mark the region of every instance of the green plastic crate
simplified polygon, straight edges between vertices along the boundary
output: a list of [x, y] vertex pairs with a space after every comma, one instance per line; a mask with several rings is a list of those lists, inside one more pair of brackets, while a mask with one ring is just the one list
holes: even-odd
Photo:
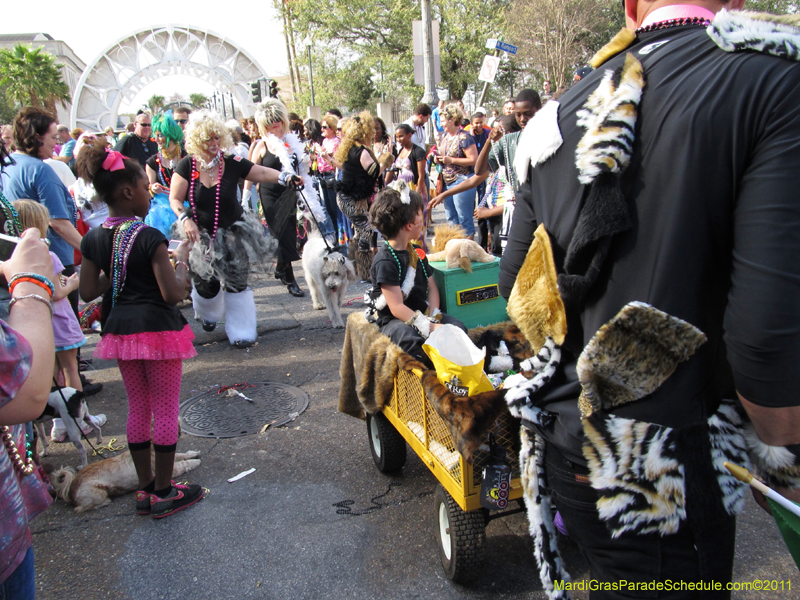
[[442, 311], [460, 320], [469, 328], [489, 325], [507, 320], [506, 301], [500, 296], [498, 287], [500, 258], [495, 258], [494, 263], [472, 263], [472, 273], [468, 273], [459, 268], [448, 269], [445, 262], [430, 262], [434, 270], [433, 275], [440, 293]]

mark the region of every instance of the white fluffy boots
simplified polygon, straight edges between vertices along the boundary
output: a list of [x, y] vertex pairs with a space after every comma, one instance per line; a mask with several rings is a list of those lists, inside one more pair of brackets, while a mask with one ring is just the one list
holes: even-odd
[[226, 335], [232, 345], [242, 348], [250, 347], [255, 341], [257, 337], [256, 311], [253, 292], [250, 288], [238, 293], [220, 291], [214, 298], [207, 299], [200, 296], [193, 287], [191, 296], [195, 312], [195, 318], [202, 322], [204, 330], [213, 331], [217, 323], [224, 318]]

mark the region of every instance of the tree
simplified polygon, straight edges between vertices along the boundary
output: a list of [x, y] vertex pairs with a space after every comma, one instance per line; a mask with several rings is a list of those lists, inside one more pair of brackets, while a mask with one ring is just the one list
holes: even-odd
[[205, 107], [208, 101], [208, 97], [201, 93], [193, 93], [189, 95], [189, 100], [191, 104], [198, 108]]
[[10, 102], [6, 94], [0, 90], [0, 124], [10, 124], [18, 111], [18, 108]]
[[62, 77], [54, 56], [46, 52], [40, 47], [34, 49], [21, 43], [11, 48], [0, 49], [0, 88], [5, 90], [8, 100], [19, 105], [43, 108], [55, 115], [57, 102], [65, 106], [71, 102], [69, 90]]
[[164, 106], [165, 100], [164, 96], [158, 95], [153, 95], [147, 102], [147, 106], [149, 107], [151, 114], [156, 114]]
[[550, 81], [555, 89], [571, 82], [574, 70], [588, 61], [594, 53], [606, 43], [624, 24], [624, 15], [618, 0], [514, 0], [506, 16], [510, 36], [518, 42], [518, 57], [529, 70]]

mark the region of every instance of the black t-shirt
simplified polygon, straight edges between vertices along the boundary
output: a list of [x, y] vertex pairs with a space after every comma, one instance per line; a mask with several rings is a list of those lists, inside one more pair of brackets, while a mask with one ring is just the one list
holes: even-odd
[[[243, 213], [243, 208], [237, 199], [238, 181], [248, 175], [253, 165], [249, 160], [227, 154], [224, 158], [224, 170], [220, 184], [218, 228], [227, 228], [240, 219]], [[213, 228], [216, 203], [217, 184], [210, 188], [204, 187], [197, 178], [194, 182], [194, 203], [197, 214], [196, 219], [199, 226], [210, 233]], [[189, 182], [186, 200], [188, 200], [192, 185], [192, 156], [187, 156], [181, 160], [174, 171]]]
[[144, 141], [132, 132], [117, 143], [114, 149], [127, 157], [135, 159], [144, 168], [149, 157], [158, 153], [158, 147], [155, 141], [151, 139]]
[[[409, 157], [410, 161], [410, 170], [413, 175], [413, 183], [416, 184], [419, 182], [418, 161], [426, 161], [426, 155], [424, 150], [419, 146], [413, 143]], [[398, 155], [404, 152], [402, 149]]]
[[500, 292], [507, 298], [539, 223], [543, 223], [551, 237], [557, 269], [561, 268], [587, 189], [579, 183], [574, 151], [585, 130], [577, 125], [576, 115], [607, 71], [620, 67], [629, 51], [643, 64], [645, 77], [631, 160], [620, 182], [633, 216], [633, 228], [614, 238], [601, 276], [588, 295], [581, 315], [568, 317], [568, 338], [582, 348], [600, 327], [630, 301], [642, 301], [697, 326], [709, 340], [652, 395], [614, 410], [616, 415], [674, 426], [703, 420], [715, 410], [721, 398], [735, 398], [735, 388], [755, 404], [775, 407], [800, 405], [800, 259], [800, 206], [796, 182], [800, 161], [800, 64], [751, 51], [723, 52], [700, 27], [682, 27], [641, 34], [635, 44], [580, 81], [559, 99], [558, 124], [564, 142], [553, 157], [532, 169], [517, 199], [509, 241], [501, 261]]
[[[109, 333], [123, 335], [147, 332], [170, 331], [179, 331], [188, 323], [175, 306], [170, 305], [164, 301], [152, 267], [152, 259], [159, 245], [168, 243], [165, 237], [157, 228], [145, 227], [138, 233], [128, 259], [126, 280], [115, 305], [112, 309], [113, 290], [109, 288], [103, 296], [101, 315], [102, 335]], [[114, 230], [96, 226], [84, 236], [81, 243], [81, 252], [84, 258], [90, 260], [111, 279], [111, 270], [113, 235]]]
[[[380, 284], [402, 287], [402, 283], [405, 279], [409, 262], [409, 254], [407, 250], [393, 250], [402, 265], [402, 273], [389, 247], [384, 243], [379, 248], [373, 260], [370, 272], [370, 277], [373, 284], [370, 290], [370, 297], [375, 300], [382, 295]], [[404, 301], [405, 305], [415, 311], [419, 310], [423, 312], [427, 310], [428, 277], [433, 273], [426, 257], [418, 260], [415, 274], [414, 285], [408, 296]], [[377, 324], [381, 327], [391, 320], [395, 318], [388, 307], [378, 311]]]
[[[161, 184], [170, 187], [172, 174], [175, 169], [169, 166], [170, 161], [166, 159], [163, 168], [163, 174], [161, 171], [157, 160], [158, 154], [148, 157], [146, 165], [156, 172], [156, 181]], [[182, 157], [186, 155], [186, 153], [182, 151], [181, 156]], [[164, 181], [162, 181], [162, 176], [164, 177]], [[177, 166], [177, 161], [174, 165]]]

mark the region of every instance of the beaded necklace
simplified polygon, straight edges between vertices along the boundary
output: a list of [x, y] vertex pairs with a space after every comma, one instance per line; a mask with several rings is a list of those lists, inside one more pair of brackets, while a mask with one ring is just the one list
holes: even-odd
[[[384, 240], [385, 243], [397, 264], [400, 271], [401, 277], [401, 281], [404, 279], [403, 274], [403, 270], [401, 262], [394, 249], [390, 244], [388, 240]], [[419, 259], [418, 263], [422, 268], [426, 280], [426, 282], [429, 276], [426, 269], [423, 261]], [[416, 255], [416, 251], [413, 246], [413, 245], [409, 243], [408, 248], [408, 253], [414, 252]]]
[[[163, 156], [161, 152], [159, 152], [155, 159], [159, 166], [158, 174], [161, 185], [165, 187], [170, 187], [171, 181], [171, 173], [167, 174], [167, 169], [164, 165], [164, 161]], [[174, 172], [174, 168], [170, 167], [171, 171]], [[174, 160], [169, 161], [174, 165]]]
[[112, 282], [112, 307], [114, 306], [124, 286], [127, 272], [127, 263], [135, 240], [141, 230], [147, 227], [143, 222], [138, 220], [134, 217], [110, 217], [105, 220], [103, 226], [114, 229], [112, 248], [111, 278]]
[[27, 438], [27, 433], [25, 434], [26, 448], [25, 457], [21, 456], [13, 439], [10, 427], [4, 426], [0, 428], [0, 436], [6, 449], [14, 469], [23, 477], [30, 475], [34, 469], [34, 465], [32, 459], [33, 454], [31, 450], [31, 446]]
[[[224, 161], [221, 158], [221, 151], [214, 160], [219, 160], [218, 173], [218, 180], [216, 185], [215, 200], [215, 206], [214, 225], [210, 236], [213, 243], [217, 231], [219, 216], [221, 179]], [[195, 179], [199, 178], [199, 174], [197, 170], [196, 158], [193, 155], [192, 161], [191, 188], [189, 197], [193, 215], [193, 220], [199, 225], [197, 221], [197, 213], [194, 201], [194, 193]]]
[[637, 34], [669, 28], [682, 26], [695, 25], [707, 27], [712, 22], [706, 18], [694, 16], [696, 17], [685, 17], [670, 19], [658, 22], [642, 27], [636, 29], [635, 32]]
[[[5, 217], [5, 222], [3, 226], [4, 233], [8, 235], [18, 236], [21, 235], [22, 229], [17, 212], [12, 203], [7, 200], [0, 190], [0, 207]], [[47, 232], [40, 232], [45, 236]]]

